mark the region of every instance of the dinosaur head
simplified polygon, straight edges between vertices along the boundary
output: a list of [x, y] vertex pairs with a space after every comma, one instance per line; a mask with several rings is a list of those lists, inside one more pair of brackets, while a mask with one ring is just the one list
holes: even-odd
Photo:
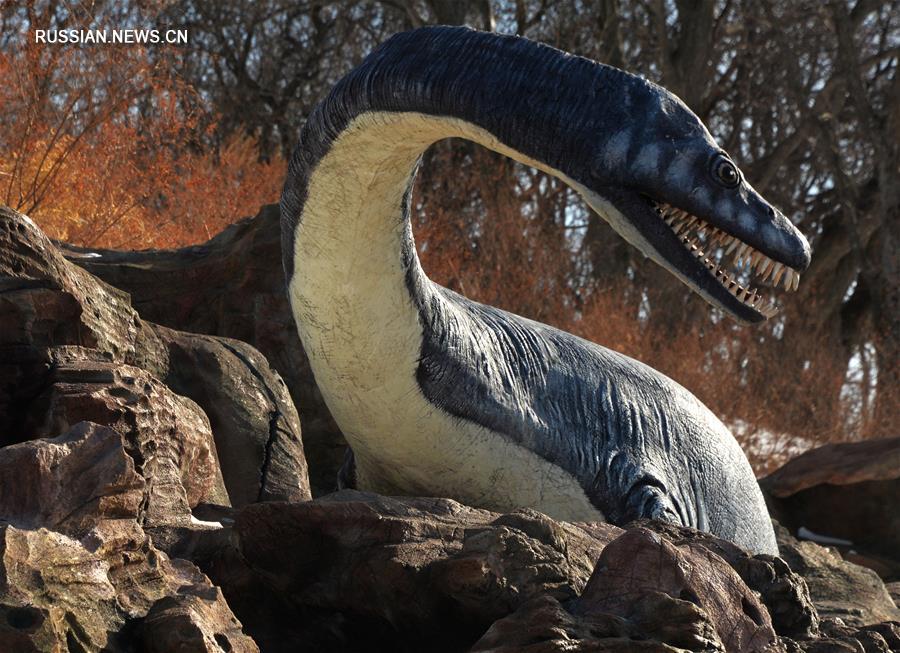
[[772, 206], [750, 185], [732, 159], [716, 143], [700, 119], [675, 95], [640, 78], [622, 73], [627, 79], [621, 122], [614, 126], [602, 126], [609, 137], [599, 142], [591, 156], [589, 180], [582, 175], [577, 187], [591, 207], [609, 222], [620, 235], [707, 300], [741, 323], [756, 323], [773, 316], [776, 310], [771, 294], [777, 286], [796, 291], [800, 274], [810, 263], [810, 248], [805, 238], [778, 209]]

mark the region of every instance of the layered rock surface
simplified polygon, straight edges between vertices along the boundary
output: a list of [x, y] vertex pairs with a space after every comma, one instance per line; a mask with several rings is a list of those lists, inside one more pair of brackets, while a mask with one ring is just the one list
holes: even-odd
[[221, 530], [221, 524], [197, 521], [192, 511], [205, 504], [242, 505], [265, 498], [303, 500], [310, 496], [298, 416], [284, 384], [259, 353], [245, 343], [173, 331], [142, 320], [130, 305], [129, 297], [67, 261], [30, 220], [6, 209], [0, 211], [0, 544], [0, 642], [1, 651], [102, 651], [167, 650], [162, 632], [180, 633], [189, 651], [258, 651], [219, 592], [191, 561], [170, 558], [159, 546], [178, 540], [186, 530], [196, 537]]
[[176, 250], [150, 250], [137, 252], [79, 248], [61, 244], [61, 251], [67, 258], [108, 283], [129, 293], [134, 307], [144, 319], [179, 330], [224, 337], [250, 343], [263, 354], [284, 379], [300, 412], [313, 489], [317, 495], [334, 490], [337, 471], [342, 462], [346, 445], [318, 390], [300, 341], [287, 298], [281, 256], [280, 214], [277, 204], [262, 207], [258, 215], [232, 225], [206, 243]]
[[[799, 542], [782, 528], [778, 535], [784, 559], [749, 555], [731, 544], [694, 530], [653, 522], [616, 525], [557, 522], [530, 509], [501, 515], [437, 498], [390, 498], [347, 490], [312, 500], [294, 397], [306, 402], [317, 436], [320, 489], [329, 489], [340, 454], [339, 440], [314, 390], [283, 296], [277, 252], [277, 214], [270, 207], [198, 248], [156, 253], [94, 253], [68, 248], [66, 259], [25, 216], [0, 210], [0, 651], [479, 651], [900, 651], [900, 615], [879, 576], [812, 542]], [[869, 473], [845, 475], [855, 483], [886, 480]], [[85, 267], [128, 289], [131, 295], [97, 279]]]
[[[159, 420], [157, 435], [174, 432], [193, 434], [199, 428], [213, 434], [230, 500], [238, 505], [262, 499], [303, 500], [310, 496], [298, 414], [283, 381], [259, 352], [243, 342], [176, 331], [143, 320], [131, 305], [129, 294], [110, 286], [65, 259], [29, 219], [6, 209], [0, 209], [0, 349], [0, 446], [64, 432], [65, 423], [92, 418], [91, 409], [103, 415], [97, 420], [124, 420], [122, 429], [143, 430], [142, 419]], [[101, 390], [112, 382], [117, 374], [116, 389]]]

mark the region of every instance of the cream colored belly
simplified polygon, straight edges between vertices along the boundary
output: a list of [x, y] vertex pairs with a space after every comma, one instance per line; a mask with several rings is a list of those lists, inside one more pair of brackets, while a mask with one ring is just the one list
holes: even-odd
[[603, 520], [603, 515], [591, 504], [580, 485], [572, 475], [503, 436], [471, 422], [453, 417], [427, 401], [408, 372], [395, 369], [395, 374], [411, 379], [410, 384], [389, 383], [365, 396], [349, 397], [345, 386], [330, 388], [330, 374], [314, 365], [317, 381], [336, 420], [354, 451], [357, 467], [357, 481], [360, 489], [389, 494], [450, 497], [469, 505], [502, 512], [529, 506], [560, 520]]

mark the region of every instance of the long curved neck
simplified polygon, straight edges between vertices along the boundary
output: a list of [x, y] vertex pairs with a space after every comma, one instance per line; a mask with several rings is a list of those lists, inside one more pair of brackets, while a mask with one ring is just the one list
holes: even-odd
[[[560, 176], [565, 169], [590, 173], [597, 144], [584, 136], [606, 134], [629, 102], [621, 100], [637, 78], [526, 40], [453, 28], [429, 28], [394, 36], [340, 82], [310, 116], [291, 161], [281, 203], [285, 269], [295, 318], [321, 386], [325, 366], [335, 374], [356, 374], [361, 384], [382, 382], [375, 357], [388, 353], [396, 359], [400, 350], [415, 358], [422, 335], [414, 303], [430, 288], [419, 267], [405, 205], [419, 155], [433, 142], [458, 135]], [[576, 188], [584, 179], [565, 179]]]

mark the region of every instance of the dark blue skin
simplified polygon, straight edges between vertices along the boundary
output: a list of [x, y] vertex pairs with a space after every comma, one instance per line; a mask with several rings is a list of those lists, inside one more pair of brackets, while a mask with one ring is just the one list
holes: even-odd
[[[309, 176], [351, 119], [369, 111], [417, 112], [463, 119], [488, 131], [506, 145], [543, 164], [612, 204], [627, 221], [624, 231], [633, 230], [649, 246], [644, 252], [663, 262], [698, 292], [740, 322], [759, 322], [765, 317], [733, 296], [685, 248], [655, 212], [650, 199], [688, 211], [798, 271], [809, 264], [809, 246], [785, 217], [738, 176], [736, 185], [723, 184], [716, 173], [724, 161], [731, 166], [702, 123], [676, 96], [642, 78], [526, 40], [440, 26], [400, 34], [383, 44], [335, 87], [309, 118], [291, 162], [281, 202], [285, 269], [289, 281], [294, 271], [293, 237], [306, 198]], [[712, 532], [755, 552], [776, 553], [771, 524], [750, 466], [731, 434], [685, 389], [647, 366], [572, 335], [469, 300], [431, 282], [421, 270], [411, 237], [408, 197], [397, 218], [407, 222], [407, 238], [399, 254], [407, 269], [407, 286], [424, 328], [417, 382], [427, 400], [457, 418], [478, 423], [570, 472], [609, 521], [619, 524], [641, 517], [660, 518]]]

